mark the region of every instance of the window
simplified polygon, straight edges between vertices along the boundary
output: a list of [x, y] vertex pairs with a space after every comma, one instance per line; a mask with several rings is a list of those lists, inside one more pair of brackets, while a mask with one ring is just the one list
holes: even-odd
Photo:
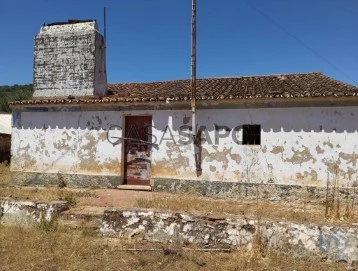
[[261, 143], [261, 125], [243, 125], [243, 133], [242, 140], [243, 138], [242, 144], [245, 145], [260, 145]]

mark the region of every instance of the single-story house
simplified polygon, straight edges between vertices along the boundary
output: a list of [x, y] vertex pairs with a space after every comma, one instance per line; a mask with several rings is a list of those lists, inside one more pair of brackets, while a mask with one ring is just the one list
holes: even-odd
[[11, 118], [11, 114], [7, 113], [0, 113], [0, 163], [9, 162], [10, 162], [10, 158], [11, 140], [11, 133], [12, 127]]
[[12, 159], [11, 167], [13, 183], [28, 185], [42, 185], [63, 182], [69, 186], [87, 186], [116, 187], [120, 185], [142, 185], [156, 187], [198, 182], [209, 184], [257, 183], [279, 185], [326, 186], [328, 179], [339, 178], [340, 184], [350, 188], [358, 185], [358, 88], [333, 79], [320, 73], [287, 74], [243, 77], [198, 79], [196, 97], [197, 110], [196, 119], [199, 132], [198, 139], [194, 145], [191, 134], [190, 80], [177, 80], [164, 82], [107, 84], [106, 77], [104, 40], [97, 30], [95, 21], [71, 21], [43, 26], [35, 39], [34, 76], [34, 97], [30, 100], [13, 102], [11, 106], [13, 111]]

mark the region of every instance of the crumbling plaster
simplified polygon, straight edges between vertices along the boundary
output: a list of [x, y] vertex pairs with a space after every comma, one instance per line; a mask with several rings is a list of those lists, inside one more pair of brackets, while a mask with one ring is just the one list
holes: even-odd
[[[107, 137], [122, 137], [122, 131], [120, 127], [124, 127], [124, 115], [151, 115], [153, 120], [152, 137], [152, 153], [151, 178], [259, 183], [325, 186], [327, 179], [331, 180], [339, 177], [341, 185], [358, 186], [358, 126], [358, 107], [303, 107], [301, 108], [213, 109], [198, 110], [198, 125], [206, 127], [207, 131], [202, 133], [201, 158], [202, 173], [197, 175], [193, 144], [183, 144], [188, 138], [182, 137], [179, 132], [181, 125], [191, 125], [191, 110], [141, 110], [105, 111], [67, 108], [67, 113], [60, 109], [49, 112], [15, 112], [12, 146], [12, 171], [75, 174], [88, 174], [120, 176], [123, 170], [122, 160], [123, 142], [116, 139], [109, 141]], [[244, 124], [261, 124], [261, 145], [257, 146], [240, 145], [234, 142], [233, 135], [241, 141], [242, 132], [240, 128], [233, 129]], [[228, 131], [220, 129], [220, 125], [229, 127]], [[225, 133], [229, 135], [217, 138]], [[183, 132], [189, 133], [188, 129]]]
[[[152, 158], [152, 177], [160, 178], [193, 179], [219, 181], [311, 185], [325, 186], [327, 179], [340, 178], [341, 185], [358, 186], [358, 166], [357, 162], [358, 144], [358, 107], [317, 107], [313, 108], [255, 109], [198, 110], [198, 126], [204, 125], [208, 131], [202, 134], [202, 139], [201, 161], [202, 175], [196, 178], [193, 144], [183, 146], [178, 143], [180, 137], [177, 128], [190, 118], [190, 111], [162, 111], [153, 113], [153, 119], [161, 119], [162, 126], [155, 134], [158, 138], [163, 130], [163, 124], [168, 123], [174, 138], [177, 144], [167, 140], [162, 142], [158, 149], [153, 149]], [[235, 127], [245, 124], [261, 124], [261, 146], [238, 145], [233, 141], [233, 133], [238, 140], [242, 139], [242, 128], [235, 131]], [[214, 130], [220, 126], [230, 127], [228, 136], [215, 140], [215, 134], [222, 135], [226, 133], [224, 129]], [[167, 131], [165, 138], [170, 137]], [[208, 142], [208, 135], [212, 143]]]
[[121, 112], [89, 111], [76, 111], [74, 112], [21, 112], [13, 126], [12, 151], [12, 157], [11, 170], [13, 171], [49, 173], [111, 175], [120, 175], [121, 169], [120, 156], [121, 158], [121, 149], [120, 145], [112, 145], [107, 139], [107, 131], [113, 125], [119, 125], [121, 122]]
[[33, 75], [34, 89], [34, 97], [56, 97], [79, 96], [105, 95], [107, 90], [107, 86], [105, 64], [105, 46], [103, 38], [97, 29], [97, 25], [95, 21], [72, 24], [43, 26], [39, 34], [35, 37], [34, 44], [34, 71]]

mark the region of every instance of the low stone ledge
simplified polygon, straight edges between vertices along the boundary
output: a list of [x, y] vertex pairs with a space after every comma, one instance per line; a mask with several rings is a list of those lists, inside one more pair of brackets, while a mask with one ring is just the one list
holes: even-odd
[[99, 231], [102, 235], [114, 237], [129, 237], [134, 238], [138, 236], [149, 241], [187, 244], [194, 243], [202, 245], [217, 247], [233, 246], [238, 247], [243, 246], [252, 247], [254, 240], [259, 238], [265, 247], [276, 249], [302, 257], [320, 257], [338, 261], [345, 261], [349, 262], [358, 260], [358, 227], [324, 226], [299, 224], [290, 222], [264, 221], [259, 221], [242, 217], [225, 218], [213, 219], [209, 217], [197, 216], [187, 213], [169, 212], [161, 212], [150, 210], [125, 210], [109, 209], [104, 212], [102, 225]]
[[42, 202], [31, 201], [27, 200], [17, 200], [6, 198], [2, 198], [4, 199], [0, 199], [0, 224], [12, 225], [33, 226], [43, 220], [49, 221], [62, 212], [69, 209], [68, 203], [64, 201]]
[[56, 173], [27, 172], [23, 172], [11, 171], [11, 185], [30, 186], [62, 186], [74, 188], [116, 188], [121, 182], [121, 176], [97, 175], [76, 174]]
[[[174, 179], [153, 178], [151, 181], [152, 191], [159, 192], [183, 193], [194, 192], [204, 196], [212, 196], [222, 198], [236, 198], [248, 200], [264, 199], [276, 202], [315, 202], [317, 203], [326, 201], [326, 187], [293, 185], [273, 184], [268, 183], [266, 184], [216, 181], [205, 181]], [[358, 198], [358, 188], [340, 188], [339, 190], [341, 198], [343, 199], [349, 196]], [[358, 200], [354, 202], [358, 205]]]

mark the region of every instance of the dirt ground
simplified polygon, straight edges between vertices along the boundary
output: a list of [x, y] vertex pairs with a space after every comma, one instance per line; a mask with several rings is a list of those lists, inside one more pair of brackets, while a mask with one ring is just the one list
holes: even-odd
[[78, 200], [77, 205], [78, 207], [83, 206], [107, 207], [120, 208], [126, 208], [137, 207], [136, 202], [141, 199], [146, 199], [150, 200], [154, 198], [159, 197], [167, 196], [170, 194], [147, 191], [126, 190], [112, 189], [94, 189], [90, 191], [96, 196], [90, 197], [83, 197]]
[[312, 203], [272, 202], [262, 199], [255, 200], [235, 199], [229, 199], [206, 197], [195, 194], [176, 194], [157, 192], [128, 190], [108, 189], [80, 190], [76, 189], [65, 189], [74, 195], [76, 203], [67, 213], [88, 214], [96, 214], [100, 215], [106, 208], [118, 208], [122, 209], [127, 208], [163, 210], [168, 210], [176, 212], [187, 212], [198, 215], [240, 216], [253, 217], [274, 220], [285, 220], [302, 223], [313, 223], [336, 224], [354, 226], [358, 226], [358, 210], [353, 201], [347, 201], [343, 200], [339, 203], [338, 208], [327, 209], [327, 205], [320, 203]]
[[[80, 214], [95, 215], [99, 215], [103, 213], [105, 209], [110, 208], [118, 208], [122, 209], [127, 208], [139, 208], [138, 203], [142, 200], [146, 200], [150, 201], [154, 199], [169, 196], [169, 194], [164, 193], [160, 193], [148, 191], [125, 190], [113, 189], [91, 189], [93, 190], [88, 190], [91, 196], [85, 197], [76, 197], [76, 205], [72, 207], [64, 213], [71, 214]], [[78, 192], [78, 189], [65, 189], [75, 193]]]

